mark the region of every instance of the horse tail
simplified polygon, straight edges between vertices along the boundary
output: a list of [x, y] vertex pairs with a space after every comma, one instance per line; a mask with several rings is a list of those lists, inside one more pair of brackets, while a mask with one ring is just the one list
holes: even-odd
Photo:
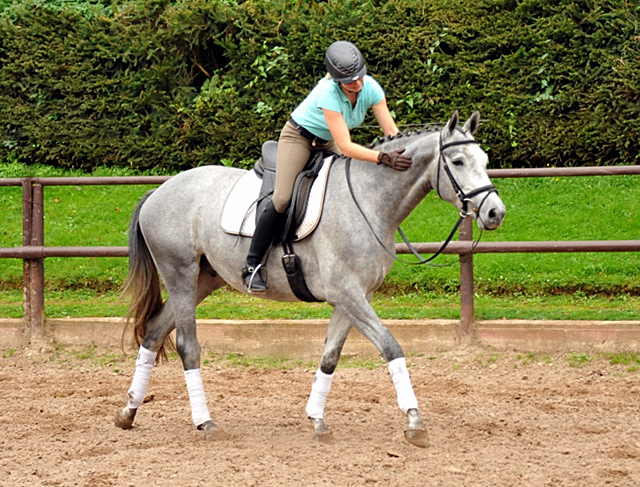
[[[139, 216], [142, 207], [154, 190], [151, 190], [140, 199], [133, 213], [129, 227], [129, 242], [128, 246], [129, 260], [129, 268], [127, 277], [123, 285], [122, 294], [130, 296], [130, 301], [126, 317], [127, 327], [133, 325], [134, 340], [139, 348], [144, 337], [145, 325], [163, 306], [160, 281], [157, 269], [150, 252], [139, 224]], [[158, 350], [157, 361], [166, 360], [167, 356], [166, 346], [172, 347], [172, 341], [169, 337]]]

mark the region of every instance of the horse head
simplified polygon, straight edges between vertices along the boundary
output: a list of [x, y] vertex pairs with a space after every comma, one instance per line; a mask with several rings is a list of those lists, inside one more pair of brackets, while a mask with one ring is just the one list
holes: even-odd
[[480, 114], [477, 110], [467, 121], [462, 128], [458, 127], [459, 118], [456, 110], [440, 133], [437, 153], [426, 174], [428, 187], [436, 190], [440, 198], [451, 203], [458, 208], [463, 216], [469, 215], [476, 219], [479, 228], [485, 230], [494, 230], [502, 224], [506, 211], [505, 207], [487, 174], [486, 167], [488, 160], [487, 154], [482, 150], [477, 140], [473, 137], [479, 125]]

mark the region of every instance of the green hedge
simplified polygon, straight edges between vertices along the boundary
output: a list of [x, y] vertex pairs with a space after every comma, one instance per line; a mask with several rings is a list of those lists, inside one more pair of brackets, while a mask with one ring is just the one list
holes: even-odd
[[[107, 164], [170, 171], [206, 164], [243, 164], [257, 158], [262, 141], [275, 137], [290, 112], [324, 73], [323, 54], [329, 43], [340, 38], [354, 41], [364, 53], [370, 71], [384, 87], [399, 126], [441, 122], [456, 108], [464, 118], [480, 108], [484, 121], [480, 135], [494, 167], [517, 167], [640, 163], [640, 7], [637, 2], [566, 0], [329, 0], [322, 2], [271, 0], [144, 0], [132, 2], [16, 0], [0, 14], [0, 159], [88, 168]], [[374, 127], [356, 130], [354, 138], [364, 144], [379, 133]]]

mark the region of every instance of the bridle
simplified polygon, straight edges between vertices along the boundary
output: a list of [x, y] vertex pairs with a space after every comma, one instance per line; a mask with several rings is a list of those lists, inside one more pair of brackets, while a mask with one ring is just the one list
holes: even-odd
[[[451, 147], [456, 146], [470, 144], [479, 144], [479, 141], [472, 139], [454, 141], [444, 144], [440, 133], [440, 142], [438, 170], [437, 176], [436, 189], [438, 196], [442, 198], [439, 188], [440, 186], [440, 172], [443, 167], [455, 192], [462, 204], [459, 217], [463, 218], [469, 215], [473, 212], [479, 217], [479, 213], [482, 206], [491, 193], [497, 193], [497, 190], [493, 184], [488, 185], [475, 189], [468, 193], [464, 192], [454, 177], [444, 155], [444, 150]], [[471, 198], [484, 192], [487, 193], [477, 207], [473, 207], [470, 213], [466, 205], [473, 202]]]
[[[440, 133], [438, 167], [436, 183], [436, 191], [439, 197], [442, 198], [439, 190], [441, 170], [442, 166], [452, 186], [462, 205], [457, 222], [442, 245], [433, 255], [424, 260], [412, 245], [400, 227], [397, 230], [407, 247], [418, 260], [418, 262], [410, 262], [399, 258], [385, 246], [376, 233], [355, 197], [352, 186], [350, 175], [350, 168], [351, 158], [347, 159], [345, 164], [346, 178], [350, 193], [354, 202], [377, 241], [389, 255], [393, 257], [395, 260], [407, 265], [420, 265], [424, 264], [435, 265], [429, 263], [442, 253], [452, 239], [465, 217], [473, 213], [479, 218], [480, 209], [491, 193], [497, 193], [495, 186], [491, 184], [473, 190], [468, 193], [465, 193], [454, 177], [451, 171], [443, 152], [450, 147], [475, 143], [478, 145], [479, 141], [472, 139], [467, 139], [458, 141], [454, 141], [443, 144], [442, 137]], [[487, 193], [477, 207], [472, 207], [470, 212], [467, 206], [469, 203], [473, 204], [472, 198], [484, 192]]]

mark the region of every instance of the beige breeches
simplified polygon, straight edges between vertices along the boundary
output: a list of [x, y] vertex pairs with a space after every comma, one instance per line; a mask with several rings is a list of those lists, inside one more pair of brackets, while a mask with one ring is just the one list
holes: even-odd
[[288, 121], [282, 130], [279, 138], [277, 154], [275, 190], [272, 199], [275, 208], [278, 213], [284, 213], [290, 203], [295, 182], [297, 176], [304, 168], [312, 152], [326, 150], [337, 153], [341, 153], [335, 142], [331, 141], [324, 145], [320, 145], [312, 146], [311, 142], [300, 134]]

